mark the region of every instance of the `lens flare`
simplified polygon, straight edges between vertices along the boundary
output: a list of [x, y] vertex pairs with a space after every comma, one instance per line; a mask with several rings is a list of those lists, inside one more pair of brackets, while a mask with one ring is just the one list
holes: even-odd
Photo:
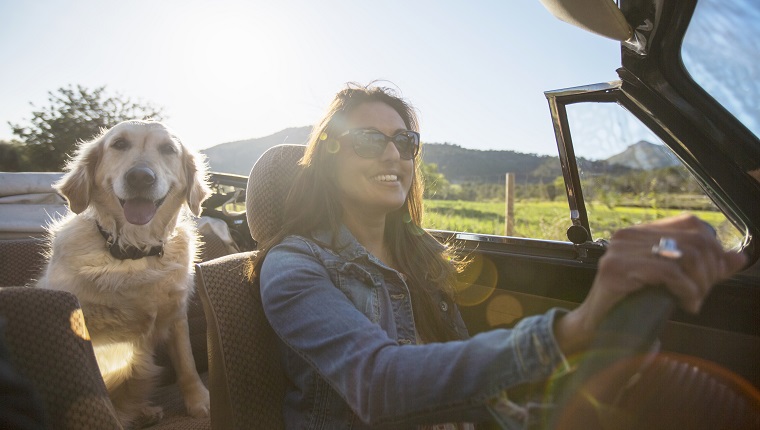
[[458, 274], [457, 279], [456, 290], [457, 304], [464, 306], [474, 306], [482, 303], [490, 297], [493, 293], [497, 284], [498, 274], [495, 264], [486, 256], [480, 254], [476, 254], [462, 272]]
[[335, 140], [328, 140], [326, 143], [327, 152], [331, 154], [335, 154], [339, 152], [340, 146], [339, 142]]
[[507, 293], [497, 293], [488, 303], [486, 309], [486, 322], [492, 327], [503, 325], [510, 325], [525, 316], [523, 307], [520, 301], [512, 295]]

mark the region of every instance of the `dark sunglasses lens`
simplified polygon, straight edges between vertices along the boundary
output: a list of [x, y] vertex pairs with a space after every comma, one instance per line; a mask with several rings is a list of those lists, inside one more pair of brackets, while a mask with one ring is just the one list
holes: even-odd
[[[357, 155], [364, 158], [376, 158], [382, 155], [386, 148], [389, 138], [381, 132], [374, 130], [358, 130], [351, 133], [352, 141], [354, 149]], [[401, 158], [407, 160], [413, 159], [419, 149], [419, 135], [410, 131], [405, 131], [397, 134], [390, 138], [397, 149]]]
[[386, 145], [386, 138], [382, 133], [373, 131], [360, 131], [353, 135], [355, 152], [360, 156], [366, 158], [374, 158], [380, 156], [384, 150]]
[[407, 160], [412, 159], [416, 155], [416, 151], [418, 146], [418, 140], [417, 135], [411, 132], [402, 132], [393, 136], [393, 141], [398, 151], [401, 158]]

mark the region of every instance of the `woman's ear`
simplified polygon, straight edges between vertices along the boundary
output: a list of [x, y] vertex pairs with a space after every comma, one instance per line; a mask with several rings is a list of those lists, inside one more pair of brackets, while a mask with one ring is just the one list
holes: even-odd
[[187, 191], [186, 200], [191, 211], [195, 216], [199, 216], [202, 210], [201, 205], [204, 200], [210, 195], [211, 191], [207, 181], [207, 169], [205, 159], [202, 154], [194, 154], [187, 148], [183, 146], [183, 164], [186, 176]]
[[67, 199], [71, 211], [78, 214], [84, 211], [89, 205], [91, 192], [95, 187], [94, 181], [97, 167], [102, 157], [102, 148], [104, 133], [91, 141], [81, 143], [75, 155], [67, 164], [66, 168], [67, 172], [53, 187], [62, 195]]

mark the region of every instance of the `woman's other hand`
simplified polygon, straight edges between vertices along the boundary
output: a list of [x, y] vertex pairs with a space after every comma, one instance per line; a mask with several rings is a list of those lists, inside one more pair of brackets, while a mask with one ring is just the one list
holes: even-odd
[[[673, 294], [681, 307], [687, 311], [697, 313], [706, 297], [715, 283], [732, 275], [746, 265], [746, 256], [734, 251], [724, 251], [711, 226], [692, 215], [682, 215], [620, 230], [612, 236], [609, 247], [599, 263], [599, 269], [589, 294], [581, 305], [557, 321], [555, 328], [556, 337], [563, 352], [569, 354], [585, 347], [591, 340], [597, 327], [613, 306], [628, 295], [646, 286], [663, 286]], [[661, 256], [654, 252], [663, 237], [674, 240], [681, 255]]]

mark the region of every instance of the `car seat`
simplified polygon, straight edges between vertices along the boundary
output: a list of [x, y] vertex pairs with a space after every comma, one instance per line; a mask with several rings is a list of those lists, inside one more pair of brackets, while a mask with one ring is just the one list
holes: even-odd
[[[260, 297], [258, 280], [248, 275], [255, 251], [230, 255], [195, 265], [199, 293], [204, 306], [208, 326], [209, 370], [209, 385], [211, 396], [211, 428], [218, 429], [284, 428], [282, 413], [284, 393], [287, 382], [280, 361], [277, 339], [264, 314]], [[298, 162], [303, 156], [305, 145], [278, 145], [267, 150], [254, 165], [249, 176], [246, 194], [246, 213], [253, 239], [260, 244], [278, 233], [283, 215], [283, 204], [299, 167]]]

